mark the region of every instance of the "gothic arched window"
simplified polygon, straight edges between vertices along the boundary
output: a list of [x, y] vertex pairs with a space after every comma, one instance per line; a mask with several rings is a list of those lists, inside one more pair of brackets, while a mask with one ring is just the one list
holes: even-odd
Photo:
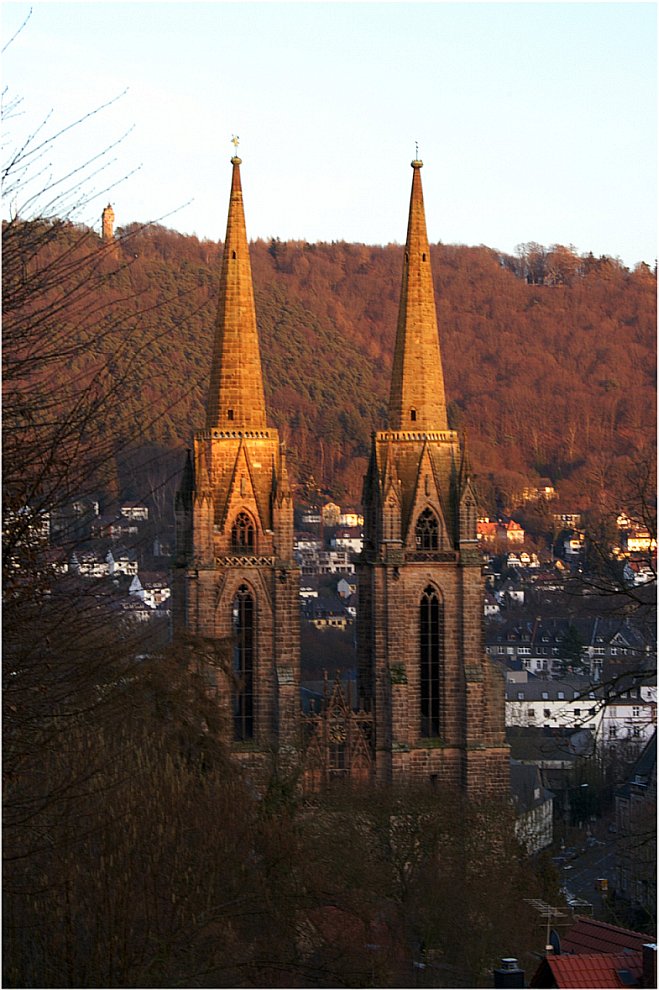
[[234, 739], [239, 741], [252, 739], [254, 735], [254, 676], [255, 644], [255, 613], [254, 600], [248, 587], [244, 584], [239, 587], [233, 602], [233, 709]]
[[432, 510], [427, 508], [420, 514], [415, 528], [416, 546], [417, 550], [437, 550], [439, 547], [439, 524], [436, 516]]
[[253, 523], [248, 514], [244, 512], [239, 512], [234, 521], [231, 532], [231, 536], [232, 548], [234, 552], [243, 553], [252, 553], [255, 548], [255, 531]]
[[442, 610], [437, 592], [430, 586], [424, 589], [420, 604], [419, 644], [420, 648], [420, 689], [421, 735], [425, 737], [436, 737], [440, 735], [440, 671], [443, 654], [443, 621]]

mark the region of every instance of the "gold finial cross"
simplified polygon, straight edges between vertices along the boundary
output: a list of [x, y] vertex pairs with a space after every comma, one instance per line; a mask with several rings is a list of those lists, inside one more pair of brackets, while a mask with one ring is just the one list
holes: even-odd
[[236, 135], [232, 135], [231, 143], [234, 145], [235, 152], [237, 152], [237, 150], [239, 143], [239, 137]]

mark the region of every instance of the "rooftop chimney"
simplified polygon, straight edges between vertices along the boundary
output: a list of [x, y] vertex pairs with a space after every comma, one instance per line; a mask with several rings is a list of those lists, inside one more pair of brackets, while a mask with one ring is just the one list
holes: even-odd
[[657, 944], [649, 943], [642, 946], [642, 987], [647, 988], [657, 988]]
[[506, 957], [501, 960], [501, 966], [493, 971], [494, 985], [495, 988], [523, 988], [525, 985], [525, 976], [524, 971], [520, 969], [516, 958]]

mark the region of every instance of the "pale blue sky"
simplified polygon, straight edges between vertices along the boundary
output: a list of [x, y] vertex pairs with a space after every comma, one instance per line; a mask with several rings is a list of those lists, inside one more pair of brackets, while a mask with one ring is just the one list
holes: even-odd
[[[404, 240], [415, 141], [419, 142], [430, 240], [448, 243], [483, 244], [511, 253], [521, 241], [573, 244], [578, 251], [619, 256], [628, 265], [656, 258], [656, 8], [654, 3], [257, 3], [89, 3], [35, 2], [29, 24], [4, 54], [3, 84], [23, 98], [23, 114], [6, 127], [5, 142], [15, 141], [52, 107], [52, 125], [69, 121], [129, 87], [117, 104], [60, 142], [74, 163], [134, 126], [117, 151], [116, 174], [142, 168], [79, 218], [98, 226], [101, 206], [110, 198], [119, 224], [165, 217], [166, 226], [216, 240], [224, 237], [233, 133], [239, 134], [249, 237], [381, 243]], [[23, 19], [31, 4], [3, 3], [2, 28], [5, 43]], [[65, 165], [52, 151], [53, 174]]]

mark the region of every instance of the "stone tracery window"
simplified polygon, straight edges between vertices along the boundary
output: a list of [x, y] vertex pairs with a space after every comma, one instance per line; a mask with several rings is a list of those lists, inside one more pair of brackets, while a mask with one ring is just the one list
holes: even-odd
[[417, 550], [426, 551], [439, 550], [439, 525], [437, 517], [431, 509], [427, 508], [422, 512], [418, 518], [415, 530], [416, 546]]
[[440, 735], [440, 678], [443, 655], [443, 610], [436, 590], [431, 586], [427, 586], [421, 598], [419, 613], [420, 681], [421, 733], [422, 737], [436, 737]]
[[255, 529], [252, 520], [248, 514], [244, 512], [240, 512], [236, 517], [232, 526], [231, 535], [232, 551], [240, 553], [253, 553], [255, 548]]
[[233, 688], [232, 692], [234, 735], [234, 739], [238, 741], [248, 740], [254, 738], [254, 676], [255, 644], [255, 603], [247, 585], [243, 584], [239, 587], [234, 599], [232, 611], [233, 639]]

